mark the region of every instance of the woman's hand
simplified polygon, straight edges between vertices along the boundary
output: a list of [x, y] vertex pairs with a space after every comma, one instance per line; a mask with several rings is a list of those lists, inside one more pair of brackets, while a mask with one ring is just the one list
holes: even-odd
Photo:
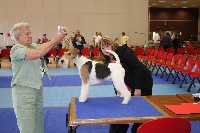
[[141, 96], [141, 89], [135, 89], [134, 96]]

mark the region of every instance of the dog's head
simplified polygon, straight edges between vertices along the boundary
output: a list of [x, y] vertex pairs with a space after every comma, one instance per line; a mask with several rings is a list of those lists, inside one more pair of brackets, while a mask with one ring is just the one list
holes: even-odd
[[65, 52], [63, 56], [61, 56], [63, 57], [59, 59], [58, 63], [64, 67], [65, 68], [67, 68], [69, 65], [70, 61], [71, 61], [79, 56], [80, 56], [80, 50], [76, 48], [71, 48], [66, 52]]

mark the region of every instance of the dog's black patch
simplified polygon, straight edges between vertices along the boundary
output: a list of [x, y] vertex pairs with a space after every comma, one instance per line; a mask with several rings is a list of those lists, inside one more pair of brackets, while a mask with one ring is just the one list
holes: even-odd
[[109, 70], [108, 65], [97, 63], [95, 67], [96, 75], [97, 78], [99, 79], [103, 79], [109, 76], [111, 73], [110, 68]]
[[88, 65], [88, 69], [89, 75], [91, 73], [92, 65], [92, 61], [89, 61], [84, 64], [87, 65]]

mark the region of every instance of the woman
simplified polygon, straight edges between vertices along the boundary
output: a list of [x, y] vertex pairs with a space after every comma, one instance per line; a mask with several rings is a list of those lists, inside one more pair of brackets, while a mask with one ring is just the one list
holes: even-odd
[[[112, 57], [114, 56], [109, 53], [105, 51], [107, 50], [111, 50], [115, 51], [118, 55], [120, 59], [120, 61], [122, 65], [125, 70], [125, 76], [124, 81], [125, 79], [125, 83], [131, 90], [131, 95], [134, 96], [141, 96], [152, 95], [152, 91], [153, 81], [151, 74], [151, 73], [145, 65], [139, 61], [132, 49], [127, 46], [123, 45], [124, 46], [118, 46], [118, 44], [114, 43], [110, 38], [106, 36], [107, 37], [103, 37], [101, 41], [100, 41], [101, 55], [104, 63], [107, 64], [110, 62], [115, 62], [115, 59]], [[129, 125], [127, 124], [112, 124], [110, 127], [109, 133], [126, 133], [128, 129]], [[131, 129], [132, 133], [136, 133], [138, 128], [141, 124], [139, 123], [135, 123]]]
[[18, 127], [21, 133], [44, 133], [43, 105], [43, 87], [42, 78], [43, 74], [48, 74], [47, 68], [45, 63], [43, 57], [46, 54], [60, 42], [61, 42], [67, 33], [66, 28], [63, 33], [58, 34], [54, 37], [48, 42], [44, 45], [32, 44], [32, 37], [29, 24], [22, 22], [14, 25], [10, 32], [11, 38], [15, 43], [11, 50], [11, 59], [13, 74], [13, 78], [11, 83], [12, 89], [12, 93], [13, 107], [16, 115]]

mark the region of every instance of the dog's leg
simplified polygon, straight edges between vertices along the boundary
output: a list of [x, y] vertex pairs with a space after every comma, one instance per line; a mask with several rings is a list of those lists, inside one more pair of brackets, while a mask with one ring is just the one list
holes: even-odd
[[130, 92], [127, 88], [125, 84], [123, 79], [121, 77], [119, 82], [119, 79], [114, 80], [116, 79], [112, 80], [115, 87], [117, 91], [121, 93], [121, 97], [125, 98], [124, 99], [122, 103], [123, 104], [128, 104], [129, 101], [131, 97], [131, 93]]
[[80, 97], [79, 98], [79, 102], [85, 102], [87, 99], [89, 93], [89, 89], [90, 87], [89, 82], [85, 84], [82, 82], [81, 91]]
[[89, 78], [88, 65], [83, 65], [81, 69], [80, 70], [80, 75], [82, 80], [81, 93], [79, 98], [79, 102], [85, 102], [87, 99], [89, 92], [90, 87]]

